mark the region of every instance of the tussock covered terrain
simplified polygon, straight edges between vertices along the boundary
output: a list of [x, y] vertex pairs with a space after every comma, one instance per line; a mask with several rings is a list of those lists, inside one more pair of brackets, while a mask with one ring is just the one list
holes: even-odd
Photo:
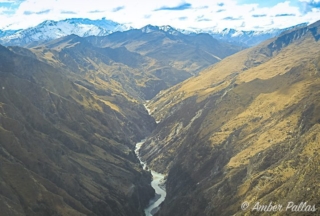
[[[131, 36], [125, 40], [132, 45], [127, 48], [123, 45], [98, 46], [91, 39], [72, 35], [30, 46], [26, 48], [16, 46], [8, 47], [0, 46], [0, 205], [1, 215], [122, 215], [143, 215], [144, 209], [155, 192], [150, 186], [151, 174], [143, 170], [133, 150], [135, 143], [149, 135], [156, 128], [156, 123], [143, 106], [144, 101], [151, 98], [159, 92], [194, 75], [202, 69], [241, 49], [226, 43], [221, 43], [207, 35], [189, 38], [190, 41], [179, 42], [183, 35], [171, 37], [163, 32], [156, 31], [151, 34], [140, 32], [145, 44], [137, 51], [129, 48], [142, 41]], [[170, 44], [158, 54], [149, 55], [140, 51], [146, 47], [159, 49], [166, 43]], [[212, 46], [217, 48], [211, 54], [204, 44], [208, 36]], [[183, 55], [175, 49], [187, 50], [190, 55], [184, 57], [181, 62], [177, 60]], [[207, 58], [192, 59], [200, 53]], [[187, 67], [188, 64], [195, 67]]]
[[[167, 174], [166, 190], [167, 196], [157, 215], [269, 215], [269, 213], [250, 211], [256, 201], [266, 205], [270, 203], [285, 205], [290, 202], [297, 204], [303, 202], [320, 207], [319, 175], [320, 93], [320, 21], [312, 25], [293, 28], [255, 47], [244, 50], [240, 47], [217, 41], [207, 34], [186, 35], [179, 33], [172, 34], [151, 26], [144, 29], [119, 32], [107, 36], [82, 38], [72, 35], [34, 45], [30, 44], [29, 48], [0, 46], [0, 215], [133, 215], [142, 215], [154, 192], [150, 185], [151, 174], [143, 170], [134, 152], [134, 144], [148, 136], [139, 153], [152, 169]], [[300, 215], [302, 212], [278, 211], [278, 215]], [[241, 210], [241, 204], [246, 201], [250, 204], [246, 211]], [[143, 105], [149, 99], [147, 106], [151, 113], [151, 117]]]
[[119, 32], [103, 37], [94, 37], [82, 38], [76, 35], [70, 35], [54, 40], [38, 44], [29, 49], [24, 49], [20, 47], [9, 47], [12, 51], [25, 54], [38, 59], [51, 65], [61, 71], [72, 73], [71, 79], [76, 76], [77, 83], [91, 89], [95, 89], [99, 95], [105, 95], [112, 91], [120, 92], [123, 95], [127, 95], [132, 98], [143, 100], [147, 100], [152, 98], [160, 91], [168, 88], [187, 79], [196, 74], [201, 70], [242, 49], [242, 47], [235, 46], [230, 44], [221, 42], [214, 39], [208, 34], [198, 34], [191, 36], [181, 34], [174, 36], [160, 30], [147, 33], [140, 30], [131, 30], [126, 32]]
[[[150, 133], [155, 123], [142, 106], [129, 100], [124, 96], [118, 95], [113, 103], [109, 103], [102, 97], [70, 80], [67, 75], [49, 65], [31, 57], [16, 54], [4, 47], [0, 46], [0, 203], [1, 215], [142, 215], [144, 207], [152, 196], [153, 191], [150, 185], [150, 175], [142, 170], [133, 152], [135, 143]], [[112, 104], [119, 109], [112, 109]]]
[[[225, 59], [200, 73], [199, 75], [158, 94], [148, 105], [154, 117], [160, 122], [142, 149], [143, 158], [149, 162], [154, 169], [167, 173], [167, 197], [158, 215], [269, 215], [269, 212], [241, 211], [241, 205], [245, 200], [251, 204], [258, 202], [266, 205], [270, 203], [285, 205], [290, 201], [298, 204], [305, 202], [319, 207], [320, 163], [319, 154], [320, 144], [320, 21], [312, 25], [284, 32], [278, 37], [265, 42], [255, 47], [240, 52]], [[283, 212], [275, 213], [281, 215], [301, 215], [301, 212]]]

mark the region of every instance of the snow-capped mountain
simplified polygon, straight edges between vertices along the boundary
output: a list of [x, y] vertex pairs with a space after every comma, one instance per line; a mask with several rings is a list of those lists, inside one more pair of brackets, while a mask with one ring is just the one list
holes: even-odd
[[219, 30], [220, 29], [194, 29], [192, 30], [176, 29], [168, 25], [164, 26], [159, 26], [147, 25], [140, 30], [145, 33], [149, 33], [155, 31], [163, 31], [173, 35], [185, 34], [189, 35], [192, 34], [207, 33], [216, 39], [221, 40], [238, 45], [247, 46], [253, 46], [258, 44], [263, 41], [276, 36], [280, 35], [282, 32], [299, 27], [307, 26], [308, 23], [303, 23], [298, 25], [287, 28], [281, 29], [273, 29], [262, 31], [246, 31], [238, 30], [227, 28]]
[[[307, 23], [303, 23], [288, 28], [280, 29], [271, 29], [263, 31], [246, 31], [238, 30], [227, 28], [220, 30], [212, 29], [214, 30], [202, 30], [201, 32], [204, 33], [208, 33], [217, 39], [222, 40], [233, 43], [248, 46], [253, 46], [258, 44], [263, 41], [273, 37], [275, 37], [281, 34], [281, 33], [295, 28], [307, 26], [309, 24]], [[199, 30], [195, 32], [200, 33]]]
[[179, 30], [174, 28], [169, 25], [159, 26], [148, 25], [140, 29], [144, 33], [148, 33], [156, 31], [162, 31], [172, 35], [178, 35], [183, 34], [182, 31]]
[[129, 30], [131, 27], [126, 26], [109, 20], [104, 19], [98, 20], [94, 20], [77, 18], [73, 18], [60, 21], [45, 21], [34, 27], [22, 30], [9, 30], [0, 32], [0, 43], [6, 45], [24, 45], [32, 43], [47, 41], [69, 35], [74, 34], [83, 37], [94, 35], [97, 36], [103, 36], [118, 31], [122, 31]]
[[209, 31], [208, 33], [212, 35], [214, 38], [226, 41], [231, 43], [235, 43], [241, 45], [249, 46], [253, 46], [260, 43], [261, 42], [270, 38], [278, 36], [283, 30], [281, 29], [273, 29], [266, 31], [244, 31], [232, 29], [224, 29], [221, 31]]
[[[100, 20], [94, 20], [78, 18], [73, 18], [60, 21], [46, 21], [34, 27], [22, 30], [12, 30], [0, 31], [0, 44], [7, 45], [15, 45], [24, 46], [30, 44], [35, 44], [73, 34], [83, 37], [92, 36], [105, 36], [117, 31], [125, 31], [131, 29], [131, 27], [108, 20], [104, 18]], [[222, 40], [239, 45], [248, 46], [252, 46], [270, 38], [277, 36], [283, 32], [293, 28], [305, 26], [308, 24], [304, 23], [299, 25], [284, 29], [273, 29], [265, 31], [244, 31], [232, 29], [194, 29], [191, 30], [179, 29], [174, 28], [168, 25], [162, 26], [158, 26], [148, 25], [140, 29], [143, 33], [149, 33], [155, 31], [162, 31], [173, 35], [188, 34], [208, 33], [217, 39]]]
[[1, 31], [0, 29], [0, 38], [2, 38], [8, 36], [9, 36], [16, 33], [17, 32], [21, 30], [11, 30]]

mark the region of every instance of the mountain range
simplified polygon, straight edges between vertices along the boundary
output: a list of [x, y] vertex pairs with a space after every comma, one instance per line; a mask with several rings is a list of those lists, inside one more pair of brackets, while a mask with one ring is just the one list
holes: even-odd
[[132, 30], [120, 31], [104, 36], [83, 37], [73, 34], [50, 40], [39, 41], [28, 44], [28, 48], [20, 46], [0, 46], [0, 207], [2, 215], [143, 215], [143, 210], [155, 193], [150, 185], [151, 177], [150, 173], [142, 169], [134, 153], [135, 143], [148, 136], [156, 127], [156, 122], [148, 113], [142, 103], [152, 98], [160, 92], [197, 74], [203, 69], [243, 49], [241, 47], [219, 41], [206, 34], [187, 35], [183, 34], [174, 35], [160, 29], [156, 31]]
[[[264, 32], [244, 32], [226, 29], [217, 33], [205, 31], [190, 32], [166, 26], [156, 26], [148, 25], [140, 29], [135, 29], [106, 20], [69, 19], [61, 21], [46, 21], [36, 27], [23, 30], [9, 30], [0, 32], [4, 46], [0, 46], [0, 215], [27, 216], [59, 215], [136, 216], [144, 215], [144, 208], [158, 197], [150, 184], [153, 175], [150, 169], [165, 175], [166, 196], [164, 202], [155, 208], [157, 216], [178, 215], [192, 216], [197, 215], [269, 215], [270, 212], [261, 212], [252, 210], [254, 203], [287, 205], [290, 201], [297, 205], [304, 203], [316, 207], [320, 206], [319, 174], [320, 154], [320, 21], [309, 25], [304, 24], [287, 29]], [[285, 212], [275, 212], [281, 215], [309, 215], [319, 213], [311, 211], [300, 212], [289, 209]], [[142, 145], [136, 158], [135, 147], [138, 142]], [[248, 203], [248, 209], [241, 209], [242, 203]], [[140, 159], [147, 165], [147, 169], [141, 166]]]
[[45, 21], [36, 26], [25, 29], [17, 30], [9, 30], [0, 32], [0, 43], [4, 45], [18, 45], [23, 46], [34, 43], [47, 41], [69, 35], [74, 34], [83, 37], [94, 35], [98, 36], [107, 35], [113, 32], [118, 31], [125, 31], [131, 28], [109, 20], [104, 19], [98, 20], [94, 20], [78, 18], [73, 18], [60, 21], [53, 21], [51, 20]]
[[[100, 20], [94, 20], [78, 18], [65, 19], [67, 20], [55, 21], [49, 20], [43, 22], [36, 26], [25, 29], [15, 30], [0, 30], [0, 43], [4, 45], [10, 45], [27, 46], [34, 45], [40, 42], [43, 42], [59, 38], [68, 35], [75, 34], [81, 37], [94, 36], [105, 36], [117, 31], [126, 31], [132, 29], [132, 27], [111, 21], [104, 18]], [[146, 32], [154, 31], [158, 31], [160, 30], [174, 35], [181, 34], [187, 34], [207, 33], [213, 36], [214, 38], [242, 46], [253, 46], [267, 39], [277, 36], [282, 32], [297, 27], [305, 26], [308, 24], [304, 23], [299, 25], [283, 29], [272, 29], [265, 31], [244, 31], [232, 29], [225, 29], [221, 30], [215, 29], [200, 30], [198, 29], [190, 30], [176, 29], [170, 26], [156, 26], [148, 25], [140, 29]]]

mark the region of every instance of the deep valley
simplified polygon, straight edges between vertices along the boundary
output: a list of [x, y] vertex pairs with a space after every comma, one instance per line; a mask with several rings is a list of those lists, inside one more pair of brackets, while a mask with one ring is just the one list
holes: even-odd
[[[306, 202], [320, 208], [320, 42], [320, 21], [309, 25], [302, 25], [290, 28], [275, 37], [249, 48], [217, 39], [206, 33], [192, 34], [174, 33], [152, 26], [99, 36], [80, 37], [74, 34], [50, 40], [26, 42], [12, 46], [0, 46], [0, 215], [16, 216], [68, 215], [127, 216], [150, 215], [162, 216], [227, 215], [270, 215], [270, 213], [251, 210], [253, 202], [282, 204]], [[320, 210], [314, 211], [277, 211], [275, 215], [318, 215]], [[241, 209], [243, 202], [248, 202], [250, 206], [246, 209]]]

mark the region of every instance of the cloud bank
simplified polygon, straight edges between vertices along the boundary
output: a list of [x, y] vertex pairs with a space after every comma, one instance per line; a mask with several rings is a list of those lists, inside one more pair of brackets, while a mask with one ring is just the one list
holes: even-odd
[[283, 28], [305, 22], [311, 23], [320, 19], [320, 0], [294, 0], [290, 1], [272, 0], [268, 1], [246, 0], [226, 0], [222, 1], [208, 0], [164, 0], [160, 1], [140, 0], [136, 1], [126, 0], [109, 1], [101, 0], [77, 0], [0, 0], [0, 29], [18, 29], [34, 26], [46, 20], [61, 20], [69, 18], [78, 18], [101, 19], [102, 17], [117, 22], [129, 25], [135, 28], [140, 28], [148, 24], [157, 25], [170, 25], [177, 28], [188, 29], [214, 29], [233, 28], [241, 30], [264, 30], [272, 28]]

